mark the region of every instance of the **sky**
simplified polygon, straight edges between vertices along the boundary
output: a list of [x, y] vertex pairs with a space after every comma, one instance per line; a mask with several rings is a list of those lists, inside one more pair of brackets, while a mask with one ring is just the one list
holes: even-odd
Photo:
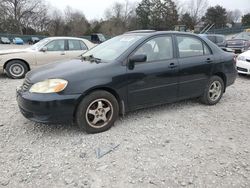
[[[104, 13], [107, 8], [111, 7], [111, 5], [115, 2], [125, 2], [125, 0], [47, 0], [48, 3], [54, 7], [63, 10], [68, 6], [72, 7], [72, 8], [80, 10], [85, 14], [86, 18], [90, 20], [97, 19], [104, 17]], [[238, 9], [242, 11], [243, 13], [250, 12], [250, 0], [209, 0], [209, 5], [213, 6], [218, 4], [228, 9], [235, 10], [233, 9]], [[142, 1], [140, 0], [129, 0], [130, 2], [135, 3]], [[186, 4], [184, 3], [188, 0], [178, 0], [181, 4]]]

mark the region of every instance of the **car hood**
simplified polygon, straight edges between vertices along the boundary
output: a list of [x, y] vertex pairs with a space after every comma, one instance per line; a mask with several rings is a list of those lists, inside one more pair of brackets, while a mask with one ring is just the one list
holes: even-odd
[[250, 59], [250, 50], [249, 50], [241, 54], [239, 55], [242, 56], [243, 56], [247, 58], [248, 59]]
[[25, 53], [34, 51], [28, 48], [24, 49], [16, 49], [4, 50], [0, 50], [0, 55], [6, 55], [20, 53]]
[[31, 83], [35, 83], [43, 80], [56, 78], [69, 80], [73, 81], [74, 79], [78, 79], [82, 78], [87, 74], [85, 73], [91, 74], [93, 70], [101, 69], [101, 71], [104, 66], [107, 66], [107, 63], [99, 63], [87, 61], [84, 61], [80, 59], [74, 59], [66, 61], [53, 63], [52, 63], [42, 66], [29, 72], [26, 77]]

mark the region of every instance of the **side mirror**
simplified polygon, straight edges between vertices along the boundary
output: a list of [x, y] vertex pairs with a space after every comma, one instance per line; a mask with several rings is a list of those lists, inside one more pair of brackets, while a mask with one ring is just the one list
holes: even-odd
[[48, 50], [47, 47], [42, 47], [41, 50], [42, 52], [46, 52]]
[[135, 63], [144, 62], [148, 61], [147, 60], [147, 56], [145, 55], [135, 55], [129, 58], [128, 67], [130, 70], [133, 70], [135, 65]]

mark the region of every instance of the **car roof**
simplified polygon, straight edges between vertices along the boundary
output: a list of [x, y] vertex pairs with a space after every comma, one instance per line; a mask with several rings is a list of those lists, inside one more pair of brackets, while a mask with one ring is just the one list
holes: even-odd
[[73, 37], [64, 37], [58, 36], [60, 37], [47, 37], [47, 39], [52, 39], [50, 40], [59, 39], [72, 39], [85, 40], [83, 38]]
[[197, 34], [187, 32], [171, 31], [163, 31], [147, 30], [136, 30], [134, 31], [130, 31], [123, 34], [126, 35], [136, 35], [151, 36], [165, 34], [179, 34], [184, 35], [197, 36]]

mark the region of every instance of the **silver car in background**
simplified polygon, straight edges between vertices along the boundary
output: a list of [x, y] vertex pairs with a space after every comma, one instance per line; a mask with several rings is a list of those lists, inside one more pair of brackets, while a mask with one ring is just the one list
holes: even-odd
[[80, 38], [68, 37], [50, 37], [44, 39], [32, 46], [28, 48], [24, 49], [18, 49], [4, 50], [0, 51], [0, 71], [5, 71], [10, 78], [16, 79], [23, 78], [27, 72], [35, 67], [49, 63], [75, 58], [81, 55], [81, 54], [95, 46], [93, 43], [85, 39]]

